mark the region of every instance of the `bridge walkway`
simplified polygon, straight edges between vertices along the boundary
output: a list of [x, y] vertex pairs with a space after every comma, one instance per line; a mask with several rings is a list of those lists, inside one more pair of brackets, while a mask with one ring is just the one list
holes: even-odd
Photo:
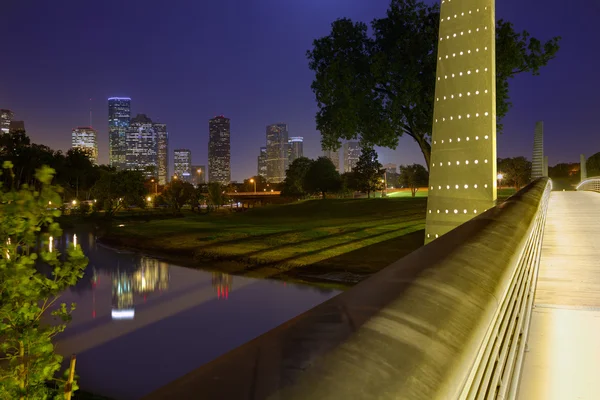
[[525, 356], [518, 399], [523, 400], [595, 400], [600, 399], [600, 193], [583, 192], [552, 192], [550, 200], [543, 242], [540, 266], [528, 343], [528, 350]]

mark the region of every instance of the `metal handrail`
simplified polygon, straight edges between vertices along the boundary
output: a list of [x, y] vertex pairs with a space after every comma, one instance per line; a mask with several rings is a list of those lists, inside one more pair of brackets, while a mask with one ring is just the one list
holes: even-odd
[[261, 399], [493, 399], [514, 398], [518, 388], [518, 381], [530, 319], [551, 182], [546, 178], [540, 178], [503, 203], [414, 252], [345, 292], [222, 356], [151, 394], [146, 399], [194, 398]]
[[576, 186], [576, 190], [581, 191], [591, 191], [600, 192], [600, 177], [591, 177], [582, 181]]

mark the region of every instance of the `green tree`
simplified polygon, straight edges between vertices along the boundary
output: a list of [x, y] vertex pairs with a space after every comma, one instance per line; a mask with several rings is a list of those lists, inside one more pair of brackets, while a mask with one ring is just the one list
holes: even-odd
[[92, 194], [104, 210], [106, 216], [111, 216], [119, 210], [125, 207], [133, 206], [138, 207], [145, 207], [146, 203], [145, 197], [147, 193], [147, 189], [145, 185], [145, 179], [141, 171], [124, 171], [102, 170], [100, 177], [91, 190]]
[[320, 193], [323, 199], [327, 198], [325, 193], [338, 191], [341, 186], [341, 181], [340, 176], [333, 163], [328, 157], [320, 157], [311, 163], [310, 167], [306, 173], [303, 185], [304, 191], [308, 193]]
[[369, 198], [371, 192], [382, 188], [382, 178], [384, 171], [378, 160], [378, 156], [375, 150], [371, 147], [363, 146], [361, 152], [359, 159], [356, 164], [353, 171], [355, 176], [356, 189], [367, 194]]
[[498, 159], [497, 164], [497, 168], [498, 174], [502, 174], [501, 184], [514, 187], [517, 191], [531, 181], [532, 163], [523, 156], [518, 156], [520, 157]]
[[353, 172], [346, 172], [340, 175], [341, 181], [340, 193], [342, 197], [348, 197], [352, 196], [355, 190], [357, 190], [356, 174]]
[[400, 173], [398, 180], [402, 186], [410, 188], [412, 196], [414, 198], [419, 188], [426, 187], [428, 186], [429, 176], [427, 169], [420, 164], [413, 164], [411, 165], [400, 165], [399, 169]]
[[[312, 49], [307, 52], [310, 69], [315, 72], [315, 78], [311, 86], [316, 98], [319, 109], [316, 116], [317, 127], [322, 135], [322, 147], [327, 148], [339, 148], [341, 139], [352, 140], [360, 137], [362, 141], [370, 145], [396, 148], [400, 137], [405, 134], [413, 138], [419, 146], [429, 169], [431, 148], [430, 143], [433, 115], [439, 22], [439, 4], [429, 6], [418, 0], [392, 0], [385, 18], [376, 19], [371, 23], [372, 35], [365, 23], [344, 19], [334, 21], [329, 35], [315, 40]], [[535, 75], [557, 54], [560, 38], [556, 37], [544, 43], [530, 36], [528, 32], [517, 33], [510, 22], [499, 20], [496, 27], [496, 114], [500, 122], [512, 105], [509, 100], [509, 79], [521, 73], [528, 72]], [[499, 123], [499, 133], [503, 129]]]
[[225, 204], [226, 200], [225, 190], [224, 186], [217, 182], [209, 182], [207, 190], [208, 190], [207, 197], [208, 204], [209, 208], [218, 208]]
[[304, 187], [304, 183], [306, 175], [314, 161], [305, 157], [299, 157], [292, 162], [286, 172], [286, 177], [282, 185], [281, 196], [287, 197], [298, 198], [306, 196], [307, 194]]
[[[58, 210], [48, 209], [49, 202], [57, 204], [61, 201], [57, 186], [50, 185], [55, 171], [47, 167], [41, 167], [35, 174], [39, 190], [22, 184], [19, 190], [13, 188], [7, 191], [0, 191], [0, 338], [0, 353], [7, 362], [0, 363], [0, 399], [44, 399], [60, 395], [48, 385], [60, 368], [62, 357], [54, 352], [52, 338], [65, 329], [75, 305], [57, 304], [60, 294], [82, 277], [87, 260], [79, 246], [69, 245], [65, 258], [48, 244], [51, 237], [60, 237], [61, 231], [54, 219], [61, 214]], [[60, 323], [42, 323], [42, 316], [52, 314]], [[3, 169], [14, 178], [11, 162], [3, 162]], [[36, 264], [39, 260], [51, 269], [47, 275]]]
[[600, 152], [598, 152], [588, 158], [586, 162], [587, 176], [590, 177], [595, 177], [600, 176]]
[[194, 197], [194, 193], [196, 190], [192, 184], [188, 182], [184, 181], [180, 179], [174, 179], [165, 188], [162, 194], [164, 199], [173, 211], [175, 213], [179, 213], [182, 207], [186, 204], [190, 203], [190, 200]]

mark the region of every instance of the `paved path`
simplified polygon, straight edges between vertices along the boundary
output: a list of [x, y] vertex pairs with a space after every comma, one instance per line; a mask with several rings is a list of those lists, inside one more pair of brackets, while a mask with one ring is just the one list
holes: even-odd
[[530, 348], [525, 357], [519, 396], [519, 400], [600, 400], [600, 194], [591, 192], [552, 192], [544, 236], [541, 261], [528, 344]]

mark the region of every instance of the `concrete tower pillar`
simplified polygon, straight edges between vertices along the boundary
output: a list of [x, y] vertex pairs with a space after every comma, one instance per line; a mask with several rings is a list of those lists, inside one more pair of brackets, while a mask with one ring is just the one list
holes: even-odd
[[429, 242], [494, 206], [496, 198], [496, 139], [495, 6], [495, 0], [448, 1], [441, 1], [434, 107], [434, 115], [431, 147], [430, 178], [427, 210], [425, 243]]
[[580, 157], [580, 181], [587, 179], [587, 172], [586, 159], [584, 154], [581, 154]]
[[532, 164], [532, 173], [531, 177], [533, 181], [543, 176], [548, 176], [544, 172], [544, 162], [543, 139], [543, 121], [538, 121], [536, 124], [534, 134], [534, 142]]

